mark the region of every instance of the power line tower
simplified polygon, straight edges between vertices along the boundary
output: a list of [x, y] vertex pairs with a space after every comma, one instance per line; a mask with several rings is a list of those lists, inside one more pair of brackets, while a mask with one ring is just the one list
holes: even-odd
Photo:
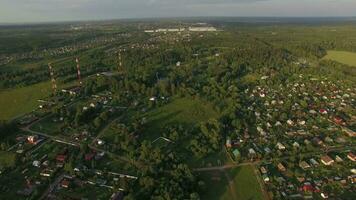
[[56, 93], [57, 91], [57, 86], [54, 74], [54, 71], [51, 63], [48, 63], [49, 70], [50, 74], [50, 78], [51, 80], [53, 93]]
[[123, 73], [124, 75], [125, 71], [123, 67], [123, 65], [122, 52], [124, 52], [127, 50], [123, 49], [119, 49], [118, 56], [118, 73], [122, 75]]
[[76, 64], [77, 70], [78, 82], [80, 86], [82, 85], [81, 74], [79, 60], [79, 58], [76, 58]]

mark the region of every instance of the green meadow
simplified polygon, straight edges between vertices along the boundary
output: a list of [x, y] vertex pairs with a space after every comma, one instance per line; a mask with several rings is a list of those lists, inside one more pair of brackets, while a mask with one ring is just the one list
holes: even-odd
[[254, 166], [243, 166], [228, 170], [219, 170], [207, 172], [202, 172], [201, 175], [202, 179], [204, 180], [206, 189], [202, 196], [202, 199], [213, 200], [263, 200], [263, 190], [262, 192], [256, 176], [254, 172]]
[[352, 52], [342, 51], [327, 51], [327, 55], [323, 58], [326, 59], [333, 60], [338, 62], [344, 64], [356, 67], [356, 53]]
[[213, 106], [209, 103], [201, 99], [197, 98], [178, 98], [174, 99], [168, 104], [158, 108], [151, 111], [145, 115], [147, 122], [146, 126], [144, 133], [145, 133], [144, 138], [147, 139], [154, 139], [162, 135], [159, 133], [165, 130], [163, 129], [168, 125], [175, 125], [180, 124], [189, 128], [198, 123], [206, 121], [211, 118], [217, 118], [220, 116], [218, 112], [214, 110]]
[[9, 120], [13, 118], [22, 114], [30, 112], [39, 106], [41, 104], [36, 100], [42, 99], [46, 97], [50, 94], [51, 90], [51, 85], [49, 81], [25, 87], [10, 89], [4, 90], [0, 90], [0, 120]]

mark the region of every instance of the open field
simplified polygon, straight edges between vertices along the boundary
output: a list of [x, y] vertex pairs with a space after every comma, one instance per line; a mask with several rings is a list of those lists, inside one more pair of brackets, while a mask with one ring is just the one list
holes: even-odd
[[341, 63], [344, 64], [356, 67], [356, 53], [352, 52], [342, 51], [328, 51], [326, 56], [323, 58], [326, 59], [333, 60]]
[[154, 139], [162, 135], [159, 133], [162, 132], [167, 125], [176, 125], [180, 124], [189, 127], [197, 123], [205, 121], [211, 118], [219, 118], [219, 113], [215, 111], [211, 104], [200, 99], [186, 98], [173, 99], [169, 104], [149, 112], [145, 117], [147, 118], [147, 122], [145, 132], [145, 139], [149, 138]]
[[16, 155], [13, 153], [2, 151], [0, 151], [0, 171], [2, 167], [6, 168], [7, 167], [11, 167], [15, 165]]
[[206, 186], [206, 191], [202, 194], [202, 199], [215, 200], [263, 200], [263, 194], [261, 190], [258, 182], [253, 171], [255, 169], [251, 166], [244, 166], [234, 169], [217, 171], [205, 172], [201, 174]]
[[44, 82], [42, 83], [33, 85], [21, 88], [17, 88], [13, 89], [0, 91], [0, 106], [1, 104], [0, 120], [8, 120], [24, 113], [30, 112], [41, 104], [37, 100], [47, 97], [51, 91], [51, 86], [49, 82]]

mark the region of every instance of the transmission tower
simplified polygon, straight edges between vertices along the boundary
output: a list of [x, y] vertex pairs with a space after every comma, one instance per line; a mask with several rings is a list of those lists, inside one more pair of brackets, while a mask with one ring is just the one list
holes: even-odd
[[56, 93], [57, 89], [57, 87], [56, 80], [55, 80], [53, 68], [51, 63], [48, 63], [49, 70], [50, 74], [50, 77], [52, 85], [53, 92]]
[[79, 60], [79, 58], [76, 58], [76, 62], [77, 72], [78, 80], [80, 87], [82, 85], [81, 74]]

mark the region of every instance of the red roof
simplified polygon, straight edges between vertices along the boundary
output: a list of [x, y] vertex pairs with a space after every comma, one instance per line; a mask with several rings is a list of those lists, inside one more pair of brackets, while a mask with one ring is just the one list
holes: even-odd
[[304, 185], [302, 188], [303, 191], [306, 192], [313, 192], [314, 190], [313, 186], [311, 185]]
[[341, 124], [343, 120], [341, 120], [343, 119], [337, 116], [335, 117], [334, 118], [334, 122], [338, 124]]
[[89, 161], [93, 159], [95, 155], [92, 153], [87, 153], [89, 154], [85, 154], [85, 160]]
[[64, 162], [66, 159], [66, 155], [57, 155], [56, 160], [62, 162]]

